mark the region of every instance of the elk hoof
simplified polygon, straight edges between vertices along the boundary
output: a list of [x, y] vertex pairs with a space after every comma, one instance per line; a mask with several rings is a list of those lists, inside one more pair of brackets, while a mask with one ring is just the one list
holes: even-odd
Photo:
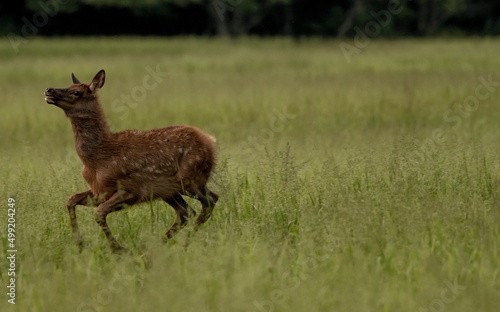
[[119, 245], [112, 245], [111, 248], [112, 252], [116, 254], [131, 254], [132, 252], [130, 250]]

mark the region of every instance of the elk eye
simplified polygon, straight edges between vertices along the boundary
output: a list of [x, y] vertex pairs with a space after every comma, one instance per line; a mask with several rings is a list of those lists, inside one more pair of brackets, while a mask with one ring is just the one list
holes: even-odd
[[82, 95], [80, 94], [82, 93], [78, 91], [74, 91], [73, 94], [73, 95], [78, 96]]

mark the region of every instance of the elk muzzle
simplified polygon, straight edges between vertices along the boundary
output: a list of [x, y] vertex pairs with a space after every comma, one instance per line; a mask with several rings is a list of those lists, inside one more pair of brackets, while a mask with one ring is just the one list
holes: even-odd
[[52, 88], [46, 88], [44, 94], [46, 97], [45, 96], [45, 101], [49, 104], [54, 104], [54, 106], [57, 102], [57, 98], [55, 96], [54, 89]]

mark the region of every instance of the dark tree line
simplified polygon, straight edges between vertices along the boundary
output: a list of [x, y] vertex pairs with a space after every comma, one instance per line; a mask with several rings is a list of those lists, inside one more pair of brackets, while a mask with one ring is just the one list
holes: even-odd
[[382, 27], [380, 37], [463, 35], [500, 35], [500, 0], [339, 0], [335, 1], [303, 0], [15, 0], [0, 3], [0, 34], [26, 37], [33, 34], [49, 36], [58, 35], [154, 35], [165, 36], [186, 34], [237, 37], [243, 35], [276, 36], [290, 36], [351, 37], [356, 35], [355, 27], [362, 28], [371, 22], [378, 22]]

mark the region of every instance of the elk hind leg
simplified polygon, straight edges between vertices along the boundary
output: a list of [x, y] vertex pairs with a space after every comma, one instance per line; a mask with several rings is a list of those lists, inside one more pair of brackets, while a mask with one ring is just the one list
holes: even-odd
[[178, 194], [171, 198], [164, 199], [169, 205], [173, 207], [176, 213], [176, 219], [173, 224], [165, 234], [162, 240], [165, 242], [169, 240], [179, 231], [186, 226], [189, 217], [197, 214], [185, 201], [180, 194]]
[[218, 200], [218, 195], [205, 187], [201, 190], [196, 192], [197, 198], [202, 204], [202, 209], [197, 219], [195, 224], [196, 228], [197, 228], [207, 221], [210, 217], [212, 213], [213, 209], [215, 205]]

